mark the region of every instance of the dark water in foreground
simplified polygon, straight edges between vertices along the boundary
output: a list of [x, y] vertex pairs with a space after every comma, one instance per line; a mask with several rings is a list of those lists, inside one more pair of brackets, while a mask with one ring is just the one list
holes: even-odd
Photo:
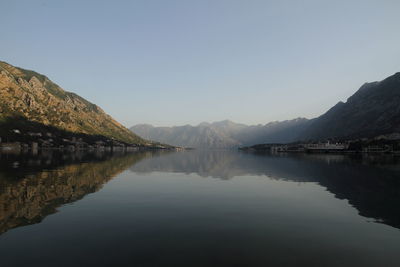
[[45, 153], [36, 156], [0, 154], [0, 266], [237, 266], [400, 266], [400, 162], [394, 157], [349, 157], [337, 155], [260, 155], [229, 151], [191, 151], [187, 152], [148, 152], [128, 154], [71, 154]]

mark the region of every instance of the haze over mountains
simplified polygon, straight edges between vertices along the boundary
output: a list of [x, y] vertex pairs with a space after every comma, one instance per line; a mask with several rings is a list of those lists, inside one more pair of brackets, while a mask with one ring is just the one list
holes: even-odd
[[196, 148], [232, 148], [244, 145], [256, 144], [268, 140], [268, 142], [281, 143], [294, 142], [296, 138], [305, 128], [308, 124], [309, 120], [302, 118], [292, 120], [279, 122], [272, 122], [265, 125], [253, 125], [249, 126], [244, 124], [235, 123], [228, 120], [210, 123], [203, 122], [196, 126], [187, 125], [171, 127], [156, 127], [146, 124], [141, 124], [129, 128], [135, 133], [144, 138], [155, 141], [162, 140], [167, 143], [173, 145]]
[[136, 125], [130, 128], [134, 132], [140, 136], [151, 140], [168, 143], [173, 145], [200, 148], [227, 148], [265, 143], [286, 143], [298, 141], [335, 139], [370, 138], [378, 135], [396, 133], [400, 132], [400, 73], [397, 73], [379, 82], [366, 83], [344, 103], [340, 102], [330, 109], [324, 114], [311, 120], [303, 118], [278, 122], [272, 122], [265, 125], [255, 125], [249, 126], [232, 122], [227, 120], [213, 123], [202, 123], [196, 126], [155, 127], [147, 124]]

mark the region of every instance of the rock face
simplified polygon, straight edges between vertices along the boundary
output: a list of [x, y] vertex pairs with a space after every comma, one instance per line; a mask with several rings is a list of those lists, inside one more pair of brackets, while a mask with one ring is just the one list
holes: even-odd
[[196, 126], [187, 125], [183, 126], [167, 127], [156, 127], [146, 124], [140, 124], [129, 128], [135, 133], [144, 138], [151, 140], [179, 146], [198, 148], [232, 148], [247, 145], [252, 145], [258, 143], [284, 143], [294, 141], [309, 123], [309, 120], [302, 118], [292, 120], [279, 122], [272, 122], [265, 125], [256, 125], [250, 126], [243, 124], [239, 124], [228, 120], [211, 123], [202, 123]]
[[61, 87], [51, 81], [45, 76], [35, 72], [15, 67], [7, 63], [0, 61], [0, 123], [9, 118], [18, 117], [25, 118], [26, 120], [58, 128], [69, 132], [86, 134], [91, 135], [99, 135], [125, 142], [131, 144], [143, 144], [145, 141], [131, 132], [104, 112], [102, 109], [79, 96], [73, 93], [64, 91]]
[[324, 114], [314, 120], [310, 125], [299, 137], [299, 139], [305, 139], [351, 138], [374, 137], [379, 135], [400, 132], [400, 73], [397, 73], [379, 82], [366, 83], [352, 96], [348, 99], [346, 103], [340, 102]]

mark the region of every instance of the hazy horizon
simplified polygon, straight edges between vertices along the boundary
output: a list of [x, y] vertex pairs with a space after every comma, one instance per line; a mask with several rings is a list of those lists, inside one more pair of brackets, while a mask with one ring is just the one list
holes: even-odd
[[0, 8], [7, 11], [3, 16], [3, 26], [0, 30], [2, 38], [0, 59], [14, 65], [42, 73], [66, 90], [74, 92], [99, 106], [127, 127], [144, 123], [156, 126], [197, 125], [202, 122], [213, 122], [227, 119], [237, 123], [252, 125], [303, 117], [311, 119], [320, 115], [340, 101], [345, 101], [364, 83], [383, 79], [400, 71], [400, 36], [398, 32], [400, 2], [392, 1], [306, 1], [302, 2], [282, 1], [122, 1], [117, 4], [107, 1], [77, 1], [59, 2], [43, 1], [1, 1]]
[[198, 123], [191, 123], [176, 125], [157, 125], [149, 123], [138, 123], [131, 126], [144, 125], [150, 125], [156, 127], [166, 127], [185, 126], [194, 126], [194, 127], [204, 123], [210, 124], [228, 121], [231, 122], [238, 124], [241, 124], [249, 126], [259, 125], [263, 125], [271, 123], [279, 122], [288, 121], [299, 119], [311, 119], [313, 118], [298, 117], [296, 118], [285, 120], [277, 120], [271, 121], [264, 123], [258, 123], [250, 124], [234, 121], [230, 119], [226, 119], [213, 121], [202, 121]]

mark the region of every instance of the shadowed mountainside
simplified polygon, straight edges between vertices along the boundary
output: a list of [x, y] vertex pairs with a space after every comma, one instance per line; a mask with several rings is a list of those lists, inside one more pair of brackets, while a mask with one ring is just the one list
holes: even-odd
[[346, 103], [340, 102], [324, 114], [314, 120], [310, 125], [299, 137], [299, 139], [316, 139], [339, 138], [349, 138], [372, 137], [379, 135], [400, 132], [400, 73], [397, 73], [379, 82], [366, 83], [354, 94], [349, 98]]
[[224, 121], [212, 123], [202, 123], [197, 126], [155, 127], [147, 124], [135, 125], [129, 129], [142, 137], [160, 142], [165, 142], [175, 145], [199, 148], [228, 148], [240, 146], [249, 146], [266, 143], [287, 143], [299, 141], [337, 139], [371, 138], [379, 135], [396, 133], [400, 133], [400, 73], [397, 73], [379, 82], [366, 83], [353, 95], [349, 98], [346, 103], [340, 102], [324, 114], [312, 120], [301, 118], [279, 122], [272, 122], [265, 125], [257, 125], [249, 126], [228, 121]]

